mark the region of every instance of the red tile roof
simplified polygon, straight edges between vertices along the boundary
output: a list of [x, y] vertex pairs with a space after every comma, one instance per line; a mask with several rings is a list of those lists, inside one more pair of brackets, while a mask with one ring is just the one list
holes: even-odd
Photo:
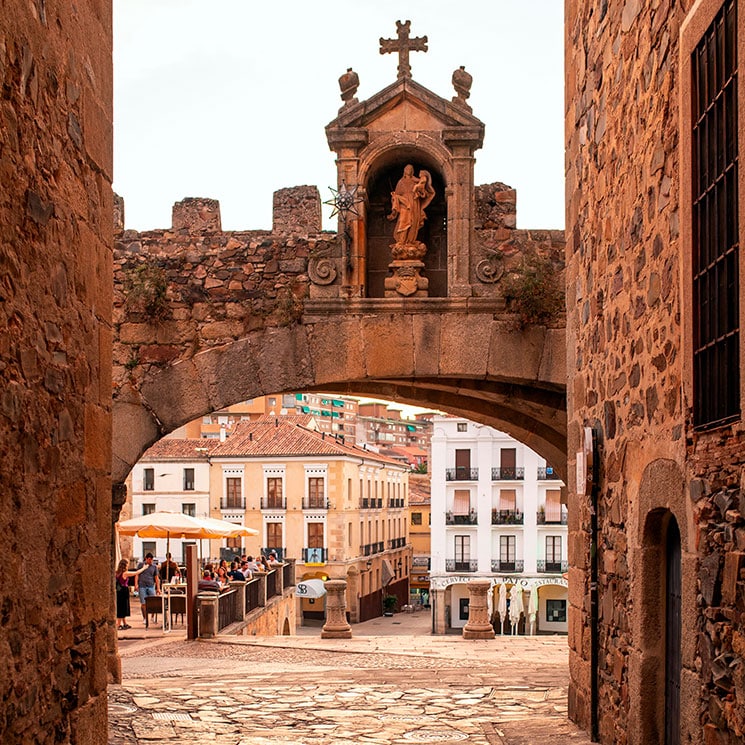
[[409, 476], [409, 496], [408, 501], [409, 505], [429, 505], [431, 502], [431, 476], [428, 474], [417, 474], [411, 473]]
[[238, 457], [333, 456], [352, 456], [391, 465], [402, 466], [398, 461], [351, 444], [343, 444], [341, 439], [312, 430], [293, 421], [304, 417], [268, 417], [252, 421], [245, 421], [238, 424], [225, 442], [220, 443], [211, 453], [212, 457], [232, 456]]
[[219, 440], [213, 439], [179, 439], [165, 437], [154, 444], [143, 454], [141, 461], [154, 460], [173, 459], [182, 460], [206, 460], [211, 452], [220, 444]]

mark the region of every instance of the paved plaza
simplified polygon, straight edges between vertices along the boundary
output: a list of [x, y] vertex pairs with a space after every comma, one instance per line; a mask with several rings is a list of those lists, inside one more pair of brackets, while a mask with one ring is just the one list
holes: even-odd
[[319, 628], [300, 628], [297, 636], [265, 638], [224, 637], [213, 641], [186, 642], [182, 627], [166, 634], [153, 627], [146, 631], [139, 623], [120, 635], [123, 684], [109, 687], [110, 745], [198, 744], [233, 745], [379, 745], [433, 742], [500, 745], [585, 744], [590, 740], [566, 719], [567, 671], [566, 637], [498, 637], [492, 641], [467, 641], [458, 636], [430, 636], [428, 615], [416, 613], [376, 619], [353, 627], [353, 640], [322, 640]]

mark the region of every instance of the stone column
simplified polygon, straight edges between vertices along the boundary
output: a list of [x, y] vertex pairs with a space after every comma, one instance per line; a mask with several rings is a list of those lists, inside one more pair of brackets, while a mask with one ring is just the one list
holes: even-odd
[[490, 580], [478, 580], [468, 582], [469, 594], [469, 617], [462, 634], [464, 639], [491, 639], [495, 637], [495, 633], [488, 616], [487, 594], [491, 585]]
[[326, 622], [322, 629], [321, 638], [352, 638], [352, 630], [346, 618], [346, 591], [347, 583], [343, 580], [330, 580], [325, 583], [326, 593]]
[[442, 589], [430, 589], [430, 603], [434, 619], [434, 629], [433, 633], [436, 635], [443, 635], [447, 633], [446, 625], [445, 600], [446, 591]]

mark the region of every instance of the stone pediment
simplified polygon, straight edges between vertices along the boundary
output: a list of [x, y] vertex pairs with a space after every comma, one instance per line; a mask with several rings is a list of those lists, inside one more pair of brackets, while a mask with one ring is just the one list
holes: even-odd
[[447, 142], [452, 139], [461, 143], [468, 142], [473, 150], [480, 148], [483, 142], [484, 124], [462, 104], [446, 100], [409, 78], [401, 78], [365, 101], [346, 104], [335, 119], [326, 126], [326, 133], [331, 149], [355, 143], [357, 147], [364, 147], [374, 136], [395, 132], [425, 132], [433, 134]]

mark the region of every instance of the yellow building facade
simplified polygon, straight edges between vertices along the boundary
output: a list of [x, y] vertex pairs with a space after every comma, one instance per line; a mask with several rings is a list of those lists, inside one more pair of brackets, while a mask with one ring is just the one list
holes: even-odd
[[[316, 431], [312, 417], [282, 416], [239, 422], [229, 437], [210, 453], [211, 512], [214, 517], [238, 522], [258, 531], [257, 537], [239, 539], [227, 552], [269, 555], [273, 550], [279, 558], [296, 559], [296, 581], [311, 578], [347, 580], [347, 606], [352, 623], [380, 615], [383, 595], [395, 594], [401, 606], [407, 602], [411, 548], [408, 538], [408, 469], [395, 461], [365, 449], [346, 444], [340, 438]], [[323, 598], [302, 601], [302, 618], [308, 622], [323, 620]], [[212, 548], [213, 556], [220, 549], [216, 543]]]

